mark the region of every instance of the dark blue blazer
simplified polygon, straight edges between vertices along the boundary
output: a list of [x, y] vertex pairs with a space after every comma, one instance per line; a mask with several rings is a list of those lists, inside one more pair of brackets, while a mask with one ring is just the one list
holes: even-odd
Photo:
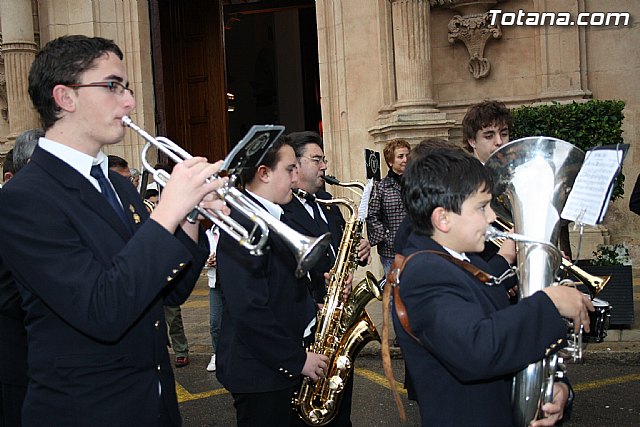
[[[295, 195], [288, 204], [282, 206], [284, 212], [283, 221], [293, 229], [307, 236], [319, 237], [322, 233], [314, 219], [310, 215], [300, 200]], [[325, 254], [310, 271], [311, 287], [314, 300], [318, 303], [323, 303], [326, 293], [324, 274], [332, 268], [335, 261], [334, 257], [329, 250]], [[345, 221], [339, 208], [335, 205], [329, 206], [318, 204], [328, 221], [329, 231], [331, 234], [331, 243], [335, 252], [339, 251], [340, 243], [345, 225]], [[332, 198], [331, 194], [320, 190], [316, 195], [317, 198], [327, 200]]]
[[0, 233], [7, 239], [0, 249], [19, 286], [25, 312], [29, 351], [29, 383], [23, 413], [24, 426], [43, 425], [77, 426], [84, 425], [155, 425], [162, 404], [174, 426], [180, 424], [174, 380], [167, 351], [167, 335], [162, 304], [177, 305], [186, 299], [194, 286], [208, 253], [205, 241], [201, 248], [180, 230], [173, 235], [150, 219], [140, 197], [129, 181], [110, 171], [109, 177], [122, 202], [129, 224], [125, 225], [100, 193], [80, 174], [61, 160], [37, 146], [31, 161], [0, 193]]
[[[566, 338], [567, 326], [552, 302], [542, 291], [510, 306], [504, 287], [499, 286], [491, 287], [483, 284], [463, 269], [435, 254], [418, 254], [407, 263], [400, 280], [400, 295], [405, 304], [412, 330], [420, 341], [420, 345], [408, 335], [399, 323], [395, 310], [393, 314], [394, 325], [417, 396], [423, 426], [513, 426], [510, 396], [513, 374], [545, 356], [545, 351], [559, 349], [558, 341]], [[426, 249], [446, 251], [431, 238], [412, 233], [402, 254], [407, 256], [420, 250]], [[479, 255], [469, 254], [472, 264], [486, 271], [491, 271], [490, 267]]]
[[21, 307], [21, 300], [15, 280], [2, 259], [0, 257], [0, 338], [0, 383], [23, 386], [27, 386], [27, 339], [24, 324], [25, 313]]
[[[223, 311], [217, 357], [217, 378], [231, 393], [254, 393], [275, 391], [293, 388], [299, 383], [302, 369], [306, 360], [306, 352], [303, 346], [303, 338], [305, 329], [315, 314], [315, 307], [304, 278], [296, 279], [294, 273], [297, 264], [293, 253], [281, 238], [273, 232], [269, 232], [268, 249], [260, 256], [254, 256], [225, 233], [221, 234], [217, 251], [218, 277], [223, 298]], [[250, 229], [251, 225], [245, 218], [232, 209], [231, 217]]]

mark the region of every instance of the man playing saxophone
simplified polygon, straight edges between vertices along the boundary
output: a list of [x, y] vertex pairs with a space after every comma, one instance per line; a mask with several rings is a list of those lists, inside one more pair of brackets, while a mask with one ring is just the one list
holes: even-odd
[[[313, 198], [324, 199], [331, 199], [332, 195], [324, 191], [324, 176], [328, 165], [324, 155], [322, 138], [316, 132], [295, 132], [290, 135], [295, 152], [299, 170], [298, 179], [295, 186], [313, 197], [301, 198], [295, 197], [288, 203], [283, 206], [285, 223], [297, 231], [313, 236], [318, 236], [330, 230], [332, 237], [332, 245], [325, 257], [310, 270], [309, 275], [314, 300], [318, 304], [322, 304], [326, 295], [325, 274], [333, 267], [343, 234], [345, 221], [337, 206], [325, 206], [316, 202]], [[327, 425], [336, 426], [350, 426], [351, 400], [353, 382], [351, 377], [345, 385], [342, 401], [335, 419]], [[367, 264], [370, 259], [371, 248], [367, 238], [362, 238], [358, 246], [358, 257], [362, 264]]]
[[[288, 426], [294, 414], [291, 408], [291, 398], [303, 375], [315, 380], [324, 376], [328, 364], [325, 356], [305, 351], [302, 340], [311, 335], [311, 328], [315, 319], [315, 306], [305, 280], [295, 278], [296, 263], [292, 251], [277, 233], [269, 233], [267, 244], [271, 249], [258, 256], [250, 255], [250, 251], [225, 234], [221, 234], [217, 249], [218, 278], [223, 300], [223, 310], [218, 352], [216, 356], [217, 378], [231, 392], [236, 410], [238, 426]], [[289, 202], [292, 196], [291, 188], [297, 180], [297, 163], [294, 151], [286, 137], [280, 137], [267, 152], [258, 167], [244, 169], [240, 176], [246, 196], [275, 218], [280, 219], [282, 211], [279, 205]], [[232, 217], [250, 230], [252, 225], [247, 218], [232, 210]]]
[[[405, 172], [402, 195], [413, 230], [402, 253], [408, 260], [401, 273], [400, 285], [392, 304], [394, 327], [416, 390], [423, 425], [454, 426], [490, 425], [495, 426], [513, 426], [511, 403], [511, 386], [514, 373], [560, 349], [566, 336], [566, 324], [562, 317], [572, 318], [575, 326], [589, 328], [588, 310], [594, 310], [589, 300], [573, 288], [556, 286], [545, 288], [515, 305], [510, 305], [504, 287], [486, 284], [472, 275], [470, 271], [489, 270], [489, 266], [477, 253], [484, 249], [487, 226], [496, 218], [490, 206], [493, 185], [490, 173], [478, 160], [461, 151], [444, 148], [410, 159]], [[553, 425], [562, 416], [562, 407], [558, 403], [566, 400], [567, 387], [561, 384], [555, 391], [554, 401], [543, 406], [544, 418], [531, 424], [535, 426]], [[396, 309], [402, 303], [406, 309], [406, 318]]]

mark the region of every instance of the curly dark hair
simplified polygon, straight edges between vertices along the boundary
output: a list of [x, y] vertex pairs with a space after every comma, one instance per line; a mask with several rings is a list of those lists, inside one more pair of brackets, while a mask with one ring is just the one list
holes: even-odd
[[464, 144], [467, 149], [472, 152], [473, 148], [469, 145], [468, 140], [476, 138], [476, 132], [488, 126], [497, 125], [506, 125], [510, 130], [512, 126], [512, 117], [510, 111], [503, 102], [492, 100], [487, 100], [482, 102], [472, 105], [468, 110], [463, 119], [462, 123]]

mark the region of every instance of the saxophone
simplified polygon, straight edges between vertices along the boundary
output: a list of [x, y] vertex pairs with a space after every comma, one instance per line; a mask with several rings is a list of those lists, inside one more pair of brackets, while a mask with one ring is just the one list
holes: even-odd
[[[347, 277], [354, 272], [358, 264], [357, 248], [362, 236], [364, 218], [359, 218], [353, 202], [348, 199], [316, 200], [323, 205], [342, 205], [351, 213], [345, 227], [335, 263], [330, 272], [330, 279], [323, 307], [319, 317], [314, 343], [309, 350], [315, 353], [326, 355], [329, 359], [326, 377], [315, 382], [305, 377], [300, 390], [293, 400], [293, 406], [306, 424], [319, 426], [326, 425], [336, 416], [343, 394], [345, 383], [353, 371], [353, 363], [357, 355], [366, 344], [373, 340], [380, 341], [380, 337], [373, 322], [365, 309], [366, 304], [374, 298], [381, 300], [381, 294], [376, 278], [368, 271], [364, 279], [354, 286], [346, 302], [342, 296]], [[298, 196], [305, 192], [298, 189]]]

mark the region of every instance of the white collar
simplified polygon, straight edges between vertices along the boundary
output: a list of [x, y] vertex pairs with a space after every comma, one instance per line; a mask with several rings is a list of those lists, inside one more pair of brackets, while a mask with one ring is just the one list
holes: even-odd
[[268, 212], [274, 217], [279, 220], [283, 212], [283, 210], [279, 205], [272, 202], [248, 190], [246, 190], [249, 194], [259, 201]]
[[444, 249], [451, 255], [455, 258], [460, 260], [463, 261], [470, 262], [470, 260], [463, 251], [463, 253], [460, 253], [453, 250], [443, 246]]
[[106, 178], [108, 175], [108, 164], [107, 157], [101, 150], [95, 158], [70, 147], [52, 140], [42, 137], [41, 137], [38, 144], [41, 148], [63, 161], [76, 170], [86, 178], [91, 181], [90, 175], [91, 167], [96, 164], [99, 164]]

